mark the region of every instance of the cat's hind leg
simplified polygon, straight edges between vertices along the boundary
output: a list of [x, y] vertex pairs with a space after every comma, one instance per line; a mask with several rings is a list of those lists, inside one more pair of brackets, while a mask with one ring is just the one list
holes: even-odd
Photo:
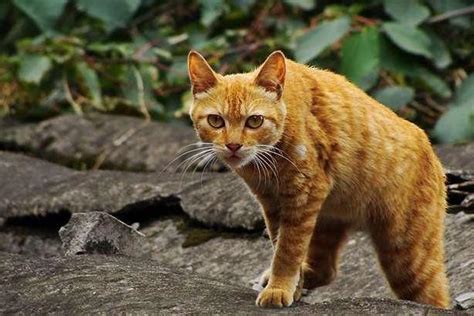
[[[416, 209], [410, 210], [405, 216], [393, 215], [394, 218], [370, 225], [372, 238], [382, 267], [392, 289], [400, 299], [409, 300], [432, 305], [446, 309], [449, 305], [448, 283], [445, 271], [444, 261], [443, 234], [444, 208], [440, 206], [434, 209], [430, 207], [422, 207], [418, 204]], [[391, 214], [400, 214], [400, 212], [395, 212]]]
[[338, 220], [320, 216], [315, 227], [305, 261], [303, 265], [304, 281], [304, 289], [313, 289], [317, 287], [326, 285], [332, 282], [337, 275], [339, 254], [342, 247], [346, 242], [349, 228], [349, 224]]

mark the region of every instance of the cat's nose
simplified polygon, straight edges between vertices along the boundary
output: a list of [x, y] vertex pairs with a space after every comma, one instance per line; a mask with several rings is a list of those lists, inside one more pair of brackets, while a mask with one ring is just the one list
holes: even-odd
[[226, 144], [226, 147], [234, 153], [238, 151], [242, 146], [242, 144], [241, 144], [229, 143], [231, 144]]

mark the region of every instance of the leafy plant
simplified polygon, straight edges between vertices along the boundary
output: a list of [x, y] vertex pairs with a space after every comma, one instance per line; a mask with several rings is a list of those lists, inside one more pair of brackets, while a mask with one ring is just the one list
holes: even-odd
[[469, 0], [374, 0], [368, 1], [262, 0], [165, 0], [11, 0], [0, 3], [0, 28], [4, 35], [0, 47], [0, 114], [28, 118], [40, 118], [68, 111], [78, 112], [97, 111], [136, 115], [154, 119], [173, 119], [177, 116], [184, 116], [190, 99], [186, 67], [186, 56], [190, 49], [197, 49], [207, 57], [215, 69], [224, 72], [249, 71], [273, 50], [282, 48], [289, 58], [339, 72], [387, 106], [433, 133], [434, 139], [444, 142], [455, 142], [473, 139], [473, 112], [474, 24], [471, 14], [473, 7]]

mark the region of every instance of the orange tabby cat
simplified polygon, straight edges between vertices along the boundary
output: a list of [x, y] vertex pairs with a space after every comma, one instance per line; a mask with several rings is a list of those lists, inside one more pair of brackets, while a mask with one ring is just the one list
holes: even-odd
[[212, 152], [242, 177], [263, 206], [265, 222], [275, 249], [271, 268], [263, 275], [264, 290], [258, 295], [257, 306], [288, 306], [301, 297], [301, 284], [310, 289], [330, 283], [336, 277], [339, 253], [351, 229], [364, 229], [371, 235], [380, 262], [392, 289], [399, 298], [444, 307], [450, 305], [444, 263], [443, 238], [446, 201], [443, 169], [424, 132], [412, 123], [402, 119], [342, 77], [331, 72], [308, 67], [289, 60], [279, 51], [272, 53], [261, 67], [249, 73], [222, 76], [214, 72], [202, 56], [192, 50], [187, 58], [194, 100], [190, 113], [199, 136]]

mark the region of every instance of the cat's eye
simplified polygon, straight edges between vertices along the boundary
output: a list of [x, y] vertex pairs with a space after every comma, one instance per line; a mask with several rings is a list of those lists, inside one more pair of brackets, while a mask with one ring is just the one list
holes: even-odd
[[263, 123], [264, 121], [264, 117], [261, 115], [253, 115], [249, 117], [246, 122], [246, 126], [253, 129], [259, 128]]
[[207, 120], [210, 126], [214, 128], [222, 128], [225, 124], [224, 120], [221, 116], [213, 114], [209, 114], [211, 115], [208, 115]]

